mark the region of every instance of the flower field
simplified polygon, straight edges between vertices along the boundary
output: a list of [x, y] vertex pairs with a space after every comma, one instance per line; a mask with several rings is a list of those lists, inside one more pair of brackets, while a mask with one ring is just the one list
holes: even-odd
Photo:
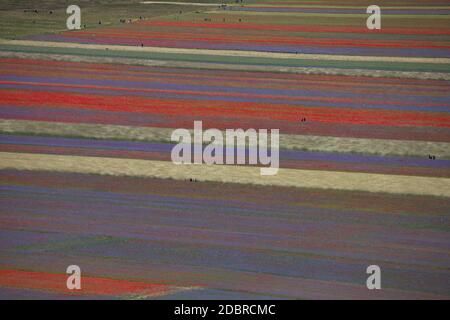
[[[447, 1], [377, 1], [382, 10], [382, 30], [367, 30], [367, 1], [279, 1], [230, 2], [226, 6], [155, 4], [129, 1], [129, 22], [122, 23], [113, 8], [102, 16], [109, 22], [93, 26], [92, 6], [86, 19], [92, 24], [79, 30], [56, 29], [47, 16], [38, 21], [39, 29], [28, 33], [23, 25], [16, 36], [1, 36], [0, 41], [0, 298], [234, 299], [450, 299], [450, 7]], [[203, 127], [224, 130], [229, 128], [280, 129], [279, 174], [265, 178], [254, 165], [174, 165], [171, 160], [171, 132], [178, 128], [192, 129], [194, 121], [203, 121]], [[73, 264], [81, 266], [83, 290], [66, 290], [66, 267]], [[382, 290], [366, 289], [366, 267], [378, 264], [382, 271]], [[5, 9], [26, 15], [19, 2]], [[65, 8], [57, 8], [54, 16], [63, 19]], [[32, 19], [25, 16], [24, 26]]]

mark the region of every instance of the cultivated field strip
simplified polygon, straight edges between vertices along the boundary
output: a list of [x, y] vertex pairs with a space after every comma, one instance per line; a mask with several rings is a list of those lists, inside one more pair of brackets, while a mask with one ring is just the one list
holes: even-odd
[[[444, 142], [411, 141], [399, 140], [351, 138], [322, 136], [297, 135], [280, 134], [280, 149], [313, 151], [320, 152], [353, 153], [399, 156], [408, 156], [423, 157], [430, 154], [436, 155], [440, 159], [450, 159], [450, 143]], [[39, 136], [53, 136], [58, 137], [134, 141], [174, 143], [171, 139], [172, 129], [167, 128], [93, 124], [71, 123], [38, 121], [16, 120], [0, 120], [0, 133]], [[193, 136], [193, 129], [189, 130]], [[205, 139], [205, 144], [210, 142]]]
[[[3, 118], [60, 122], [69, 122], [174, 128], [192, 128], [193, 120], [203, 120], [205, 128], [211, 127], [224, 130], [232, 124], [236, 128], [279, 128], [281, 134], [359, 138], [447, 142], [450, 137], [450, 118], [448, 114], [447, 93], [448, 82], [411, 79], [364, 78], [348, 76], [304, 75], [290, 75], [266, 72], [217, 71], [156, 67], [149, 67], [22, 59], [0, 58], [0, 87], [3, 105]], [[32, 120], [28, 114], [36, 115]], [[299, 122], [306, 117], [306, 123]], [[26, 69], [17, 67], [27, 65]]]
[[[160, 47], [145, 48], [130, 46], [122, 46], [52, 42], [5, 40], [0, 43], [0, 48], [10, 56], [18, 52], [25, 54], [36, 53], [34, 54], [45, 53], [59, 55], [71, 56], [92, 57], [100, 57], [123, 63], [148, 64], [153, 65], [159, 61], [171, 61], [178, 64], [172, 66], [217, 69], [232, 69], [254, 71], [266, 71], [308, 74], [328, 74], [361, 75], [373, 77], [395, 77], [429, 79], [441, 79], [448, 80], [449, 67], [448, 58], [426, 58], [422, 60], [414, 58], [410, 61], [395, 57], [380, 58], [358, 57], [354, 60], [347, 58], [345, 61], [341, 55], [334, 61], [331, 55], [308, 55], [298, 58], [296, 54], [280, 54], [281, 58], [276, 55], [272, 56], [256, 52], [223, 51], [217, 50], [207, 50], [159, 48]], [[241, 65], [241, 69], [237, 69], [237, 65]]]
[[[113, 297], [118, 295], [124, 298], [135, 299], [153, 299], [157, 297], [175, 294], [183, 291], [197, 289], [195, 288], [187, 288], [177, 287], [160, 284], [151, 284], [146, 282], [130, 281], [125, 280], [95, 277], [85, 277], [83, 285], [84, 295], [92, 299], [101, 299], [105, 297]], [[44, 293], [40, 298], [47, 299], [56, 299], [59, 294], [64, 294], [68, 291], [65, 285], [66, 277], [64, 274], [57, 274], [45, 272], [37, 272], [31, 271], [0, 269], [0, 286], [11, 287], [28, 290], [40, 290], [44, 289], [57, 295], [48, 294], [47, 297]]]
[[[351, 192], [256, 186], [250, 189], [246, 185], [152, 179], [30, 171], [2, 171], [2, 203], [9, 208], [8, 214], [0, 215], [5, 248], [1, 252], [1, 261], [22, 270], [30, 268], [29, 261], [34, 255], [33, 271], [57, 274], [66, 267], [66, 261], [74, 259], [83, 266], [86, 274], [101, 275], [108, 278], [160, 284], [174, 284], [184, 287], [203, 287], [197, 290], [185, 291], [172, 297], [187, 298], [303, 298], [326, 299], [337, 295], [341, 298], [412, 298], [442, 299], [447, 294], [448, 235], [443, 224], [448, 214], [449, 202], [443, 198], [359, 192]], [[381, 264], [385, 275], [385, 286], [381, 292], [368, 291], [361, 283], [366, 266], [375, 262]], [[426, 282], [410, 282], [412, 272], [415, 279], [426, 279]]]
[[[445, 58], [448, 50], [448, 30], [449, 16], [445, 11], [440, 15], [415, 15], [407, 14], [400, 16], [385, 15], [382, 32], [370, 32], [365, 25], [366, 14], [365, 8], [361, 8], [361, 13], [357, 15], [348, 14], [265, 12], [222, 10], [215, 10], [204, 13], [187, 13], [182, 15], [144, 21], [118, 27], [107, 27], [94, 30], [82, 30], [54, 35], [31, 36], [28, 40], [71, 42], [69, 43], [90, 44], [125, 45], [133, 47], [156, 47], [184, 49], [228, 50], [237, 51], [260, 51], [264, 55], [275, 53], [334, 55], [397, 57]], [[197, 34], [200, 27], [202, 31], [201, 35]], [[422, 28], [415, 28], [419, 24]]]
[[439, 196], [450, 197], [450, 179], [446, 178], [420, 177], [371, 174], [315, 171], [305, 170], [280, 169], [277, 175], [266, 177], [260, 175], [259, 167], [190, 165], [178, 165], [164, 161], [151, 161], [132, 159], [115, 159], [111, 158], [67, 156], [1, 152], [0, 157], [0, 169], [35, 170], [97, 174], [120, 176], [130, 176], [182, 180], [194, 179], [200, 181], [278, 186], [286, 186], [302, 188], [352, 190], [375, 192]]
[[373, 62], [386, 62], [411, 63], [450, 64], [450, 58], [426, 58], [404, 57], [357, 56], [337, 55], [285, 53], [265, 52], [254, 51], [224, 50], [190, 49], [179, 48], [159, 47], [139, 47], [119, 45], [107, 45], [93, 44], [52, 42], [46, 41], [16, 40], [8, 40], [0, 39], [0, 45], [23, 46], [33, 46], [49, 48], [56, 48], [105, 50], [130, 52], [159, 53], [170, 54], [168, 53], [182, 54], [207, 55], [229, 57], [255, 57], [262, 58], [285, 59], [312, 60], [350, 61]]
[[232, 64], [226, 63], [181, 61], [141, 58], [118, 57], [105, 56], [104, 52], [98, 53], [94, 53], [90, 51], [81, 51], [57, 54], [45, 53], [45, 49], [37, 49], [5, 47], [0, 53], [0, 57], [13, 58], [36, 59], [42, 60], [97, 63], [119, 64], [139, 66], [152, 66], [210, 70], [230, 70], [256, 72], [269, 72], [278, 73], [316, 75], [341, 75], [366, 77], [405, 78], [439, 80], [450, 80], [450, 74], [442, 72], [393, 71], [388, 70], [332, 68], [302, 67], [259, 65]]

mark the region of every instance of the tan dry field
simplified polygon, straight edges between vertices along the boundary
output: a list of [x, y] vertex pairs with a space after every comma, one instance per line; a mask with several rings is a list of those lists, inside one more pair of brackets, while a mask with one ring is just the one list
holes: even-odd
[[0, 152], [0, 169], [33, 170], [90, 174], [143, 177], [182, 180], [194, 179], [200, 181], [277, 186], [305, 188], [348, 190], [397, 194], [406, 194], [450, 197], [450, 179], [446, 178], [423, 177], [376, 174], [337, 172], [312, 170], [279, 169], [277, 175], [271, 176], [260, 176], [260, 167], [254, 167], [223, 165], [176, 165], [170, 162], [132, 159], [120, 159], [100, 157], [67, 156], [40, 154], [16, 153]]

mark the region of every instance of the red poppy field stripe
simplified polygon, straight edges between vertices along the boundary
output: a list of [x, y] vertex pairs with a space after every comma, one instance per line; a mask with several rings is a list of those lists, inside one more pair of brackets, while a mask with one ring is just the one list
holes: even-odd
[[336, 108], [297, 106], [291, 108], [281, 105], [254, 103], [234, 103], [230, 105], [224, 102], [216, 101], [203, 102], [188, 100], [166, 100], [143, 98], [128, 96], [108, 96], [85, 94], [38, 92], [31, 92], [27, 90], [0, 90], [0, 103], [6, 105], [37, 107], [41, 106], [54, 107], [65, 107], [81, 109], [159, 114], [168, 115], [209, 116], [225, 117], [230, 116], [298, 122], [301, 116], [306, 117], [312, 122], [339, 123], [393, 126], [417, 126], [450, 128], [450, 116], [444, 113], [399, 111], [371, 110], [358, 110], [346, 108]]
[[30, 289], [66, 294], [87, 295], [103, 295], [110, 296], [133, 295], [153, 296], [158, 295], [163, 295], [171, 292], [175, 288], [168, 285], [134, 281], [114, 279], [100, 277], [82, 276], [82, 288], [79, 290], [71, 290], [67, 289], [66, 283], [68, 275], [64, 274], [58, 274], [43, 272], [39, 272], [15, 270], [0, 270], [0, 286], [6, 287]]

